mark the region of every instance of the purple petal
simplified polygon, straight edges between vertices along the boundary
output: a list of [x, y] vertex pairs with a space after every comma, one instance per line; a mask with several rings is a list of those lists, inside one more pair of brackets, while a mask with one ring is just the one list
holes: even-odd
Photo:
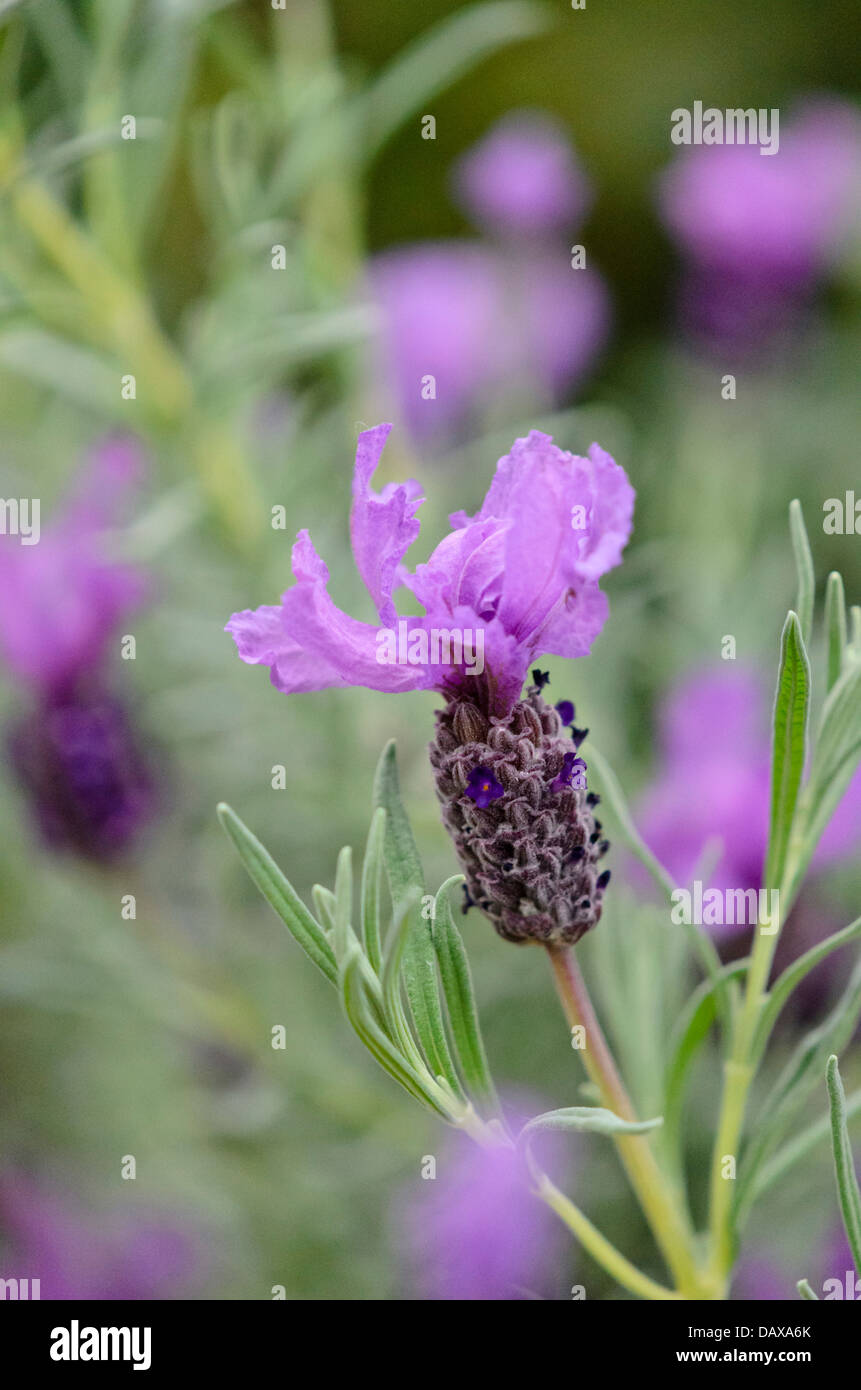
[[353, 502], [350, 528], [353, 553], [358, 570], [377, 608], [382, 623], [392, 625], [397, 618], [392, 593], [403, 556], [419, 535], [420, 523], [414, 513], [424, 499], [419, 483], [410, 481], [402, 485], [388, 484], [379, 495], [370, 488], [370, 480], [376, 469], [391, 428], [391, 424], [382, 424], [359, 434], [353, 483]]

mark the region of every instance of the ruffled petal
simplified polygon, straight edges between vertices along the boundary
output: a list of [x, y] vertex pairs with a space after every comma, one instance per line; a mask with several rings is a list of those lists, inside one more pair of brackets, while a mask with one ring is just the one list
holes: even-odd
[[419, 484], [412, 480], [404, 484], [388, 484], [380, 494], [373, 491], [370, 484], [391, 429], [391, 424], [382, 424], [359, 434], [353, 482], [353, 501], [350, 524], [352, 548], [358, 570], [376, 606], [382, 622], [390, 624], [397, 618], [392, 596], [403, 556], [419, 535], [420, 523], [414, 514], [424, 498]]

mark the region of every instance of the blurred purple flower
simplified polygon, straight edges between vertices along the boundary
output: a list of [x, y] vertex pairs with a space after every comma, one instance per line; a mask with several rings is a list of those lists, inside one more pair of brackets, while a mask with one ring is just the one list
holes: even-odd
[[16, 538], [5, 536], [0, 541], [0, 652], [16, 677], [44, 696], [63, 697], [102, 663], [108, 643], [126, 614], [141, 602], [146, 588], [142, 574], [106, 554], [105, 533], [117, 523], [122, 506], [142, 473], [142, 459], [136, 446], [128, 440], [112, 440], [101, 446], [62, 515], [43, 530], [38, 545], [24, 545]]
[[407, 1209], [405, 1230], [409, 1261], [415, 1270], [420, 1298], [433, 1301], [515, 1301], [534, 1293], [547, 1268], [558, 1235], [551, 1214], [530, 1192], [521, 1159], [513, 1148], [481, 1149], [460, 1138], [459, 1146], [450, 1145], [439, 1161], [436, 1178], [424, 1184], [422, 1193]]
[[200, 1277], [202, 1254], [200, 1240], [187, 1221], [152, 1212], [110, 1217], [85, 1211], [78, 1203], [18, 1172], [0, 1177], [0, 1240], [4, 1277], [39, 1279], [42, 1300], [131, 1300], [168, 1299], [186, 1296], [195, 1279]]
[[399, 411], [415, 438], [452, 437], [468, 430], [492, 403], [528, 392], [539, 403], [557, 404], [581, 382], [607, 338], [610, 318], [609, 296], [601, 275], [589, 267], [571, 268], [569, 246], [561, 234], [586, 214], [590, 200], [589, 187], [560, 128], [537, 113], [514, 113], [458, 164], [454, 179], [464, 204], [486, 231], [498, 233], [497, 241], [420, 243], [387, 251], [371, 263], [371, 291], [381, 311], [381, 347], [384, 371], [396, 392]]
[[453, 183], [457, 200], [474, 223], [494, 233], [508, 233], [529, 237], [568, 230], [584, 218], [593, 200], [588, 179], [576, 161], [563, 127], [543, 112], [526, 110], [509, 113], [454, 166]]
[[559, 401], [583, 378], [606, 339], [610, 317], [609, 298], [602, 278], [590, 268], [571, 270], [565, 248], [555, 255], [545, 250], [510, 259], [489, 246], [465, 241], [416, 244], [386, 252], [373, 262], [371, 287], [382, 312], [381, 345], [385, 375], [394, 386], [401, 414], [415, 438], [462, 434], [494, 401], [528, 385], [540, 400]]
[[[423, 498], [418, 483], [389, 484], [377, 495], [370, 485], [391, 427], [380, 425], [359, 435], [354, 476], [351, 536], [356, 566], [377, 608], [382, 627], [356, 621], [335, 607], [327, 592], [328, 572], [305, 530], [300, 532], [293, 551], [294, 587], [282, 595], [281, 604], [235, 613], [227, 625], [243, 661], [270, 666], [272, 683], [284, 693], [357, 685], [390, 692], [432, 688], [452, 697], [463, 694], [493, 715], [506, 716], [519, 696], [529, 665], [543, 653], [574, 657], [587, 654], [605, 622], [609, 605], [597, 581], [619, 562], [631, 530], [634, 493], [623, 469], [594, 443], [584, 459], [559, 450], [548, 436], [534, 430], [500, 460], [484, 503], [475, 518], [460, 512], [451, 516], [452, 530], [412, 575], [402, 562], [420, 530], [415, 513]], [[482, 633], [485, 671], [471, 675], [466, 664], [442, 664], [427, 655], [432, 632]], [[426, 610], [423, 617], [398, 618], [392, 592], [399, 584], [408, 587]], [[417, 636], [419, 653], [404, 662], [384, 647], [403, 633], [409, 653]], [[573, 529], [571, 512], [576, 506], [586, 525]]]
[[[710, 840], [720, 839], [723, 850], [708, 883], [714, 888], [759, 888], [767, 845], [770, 798], [770, 744], [767, 692], [757, 675], [742, 668], [728, 667], [696, 672], [682, 681], [666, 700], [660, 715], [661, 769], [639, 800], [637, 820], [646, 841], [680, 886], [689, 884]], [[821, 867], [848, 854], [861, 843], [861, 772], [856, 774], [817, 849], [814, 864]]]
[[838, 1283], [844, 1299], [847, 1285], [847, 1273], [853, 1275], [849, 1283], [854, 1292], [855, 1281], [853, 1260], [847, 1238], [841, 1226], [832, 1230], [813, 1252], [809, 1262], [806, 1253], [798, 1255], [795, 1267], [788, 1269], [780, 1264], [775, 1257], [760, 1249], [756, 1249], [740, 1261], [733, 1280], [732, 1295], [734, 1300], [761, 1301], [798, 1301], [797, 1282], [802, 1278], [807, 1278], [813, 1289], [822, 1300], [841, 1296], [837, 1289]]
[[786, 327], [795, 311], [827, 269], [858, 210], [858, 181], [861, 170], [861, 119], [853, 107], [838, 100], [820, 100], [804, 106], [781, 128], [778, 152], [764, 157], [756, 145], [719, 145], [690, 147], [663, 173], [658, 191], [663, 219], [688, 262], [682, 297], [683, 315], [694, 330], [703, 332], [716, 343], [752, 347]]
[[[441, 242], [410, 245], [379, 255], [371, 266], [371, 287], [382, 312], [382, 348], [385, 373], [395, 388], [403, 418], [414, 437], [457, 432], [490, 398], [493, 383], [506, 374], [511, 361], [510, 340], [501, 320], [500, 269], [494, 251], [476, 243]], [[434, 397], [422, 396], [422, 383], [429, 376], [434, 377]]]
[[110, 645], [125, 618], [143, 599], [148, 585], [142, 573], [110, 556], [106, 542], [142, 472], [142, 457], [132, 441], [116, 439], [103, 443], [62, 514], [42, 531], [37, 544], [25, 545], [17, 538], [5, 536], [0, 544], [0, 649], [9, 670], [25, 690], [32, 705], [28, 713], [14, 722], [5, 740], [12, 766], [31, 802], [38, 825], [48, 845], [98, 859], [109, 858], [125, 849], [153, 810], [154, 788], [123, 703], [110, 691], [106, 667]]

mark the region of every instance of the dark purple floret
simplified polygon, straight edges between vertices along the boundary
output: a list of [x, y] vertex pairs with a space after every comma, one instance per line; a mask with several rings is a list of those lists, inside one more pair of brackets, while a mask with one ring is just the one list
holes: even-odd
[[535, 689], [541, 691], [550, 684], [550, 677], [549, 672], [543, 672], [536, 667], [532, 672], [532, 677]]
[[12, 727], [8, 742], [10, 757], [19, 780], [30, 798], [41, 833], [51, 848], [73, 851], [89, 858], [108, 861], [122, 854], [154, 810], [154, 787], [125, 708], [119, 701], [98, 691], [46, 702]]
[[568, 726], [572, 724], [576, 714], [575, 707], [571, 701], [563, 700], [557, 703], [555, 707], [563, 726]]
[[588, 728], [584, 729], [579, 729], [572, 726], [571, 732], [574, 748], [578, 749], [587, 737], [589, 732]]
[[[594, 820], [585, 789], [575, 784], [574, 768], [559, 782], [567, 759], [586, 765], [572, 753], [557, 712], [545, 702], [539, 690], [531, 689], [506, 717], [489, 716], [468, 700], [454, 699], [437, 714], [437, 736], [429, 751], [444, 823], [452, 837], [465, 878], [470, 901], [477, 903], [503, 938], [516, 942], [572, 944], [600, 919], [602, 887]], [[481, 805], [470, 792], [479, 770], [503, 789], [505, 795]]]
[[606, 868], [598, 877], [596, 881], [596, 888], [599, 892], [603, 892], [609, 884], [611, 877], [611, 871]]
[[587, 766], [584, 760], [572, 752], [565, 752], [561, 769], [551, 784], [552, 790], [559, 791], [567, 787], [575, 786], [579, 788], [585, 788], [586, 784], [585, 777]]
[[500, 783], [496, 781], [490, 769], [485, 766], [477, 766], [471, 773], [464, 793], [473, 799], [478, 807], [484, 809], [493, 801], [504, 795], [504, 789]]

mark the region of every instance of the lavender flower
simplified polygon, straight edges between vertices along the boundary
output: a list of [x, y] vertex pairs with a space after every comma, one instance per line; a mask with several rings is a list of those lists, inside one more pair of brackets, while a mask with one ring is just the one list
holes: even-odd
[[808, 1277], [815, 1292], [823, 1299], [845, 1298], [848, 1284], [855, 1299], [854, 1262], [843, 1227], [831, 1230], [813, 1249], [808, 1267], [806, 1251], [795, 1255], [792, 1269], [787, 1269], [785, 1259], [782, 1267], [773, 1254], [762, 1248], [755, 1249], [741, 1260], [734, 1276], [732, 1290], [734, 1299], [752, 1301], [798, 1301], [797, 1283], [800, 1276]]
[[529, 1295], [541, 1280], [555, 1243], [555, 1227], [546, 1210], [531, 1194], [516, 1150], [506, 1147], [484, 1149], [468, 1144], [458, 1135], [458, 1145], [450, 1144], [440, 1159], [436, 1180], [426, 1183], [420, 1199], [409, 1204], [406, 1232], [410, 1264], [415, 1268], [419, 1296], [430, 1301], [512, 1301]]
[[17, 1171], [0, 1178], [0, 1227], [5, 1277], [39, 1279], [42, 1300], [140, 1300], [174, 1298], [188, 1292], [193, 1278], [199, 1278], [202, 1253], [200, 1241], [187, 1222], [153, 1212], [104, 1217], [84, 1210], [77, 1202]]
[[818, 101], [803, 108], [782, 128], [779, 151], [764, 158], [755, 145], [722, 145], [691, 147], [664, 174], [658, 191], [662, 215], [688, 262], [682, 308], [688, 324], [720, 346], [754, 347], [783, 328], [827, 270], [857, 208], [857, 182], [861, 166], [861, 122], [853, 108], [839, 101]]
[[609, 298], [602, 278], [591, 268], [571, 269], [569, 243], [560, 234], [583, 218], [590, 201], [590, 190], [563, 134], [553, 122], [534, 113], [514, 113], [456, 166], [455, 184], [469, 212], [486, 232], [497, 233], [497, 241], [412, 244], [384, 253], [371, 264], [371, 290], [381, 310], [381, 346], [384, 371], [394, 386], [402, 418], [417, 439], [462, 435], [495, 400], [526, 390], [551, 404], [560, 401], [580, 383], [606, 340], [610, 316]]
[[592, 201], [590, 185], [574, 156], [562, 127], [543, 112], [520, 111], [509, 113], [455, 165], [453, 181], [457, 199], [473, 222], [493, 232], [530, 237], [564, 230], [582, 221]]
[[106, 672], [109, 645], [128, 613], [141, 602], [147, 586], [140, 572], [108, 556], [105, 536], [142, 471], [139, 453], [129, 441], [112, 441], [102, 446], [64, 513], [44, 530], [37, 546], [24, 546], [7, 536], [0, 545], [0, 646], [8, 669], [27, 693], [31, 711], [13, 723], [6, 737], [11, 763], [32, 804], [36, 819], [48, 844], [95, 858], [109, 858], [126, 848], [153, 808], [153, 785], [124, 705], [111, 690]]
[[[431, 754], [445, 822], [455, 841], [471, 896], [510, 940], [575, 941], [598, 920], [605, 877], [596, 871], [602, 848], [585, 789], [562, 777], [571, 748], [557, 713], [546, 704], [537, 685], [518, 699], [529, 665], [545, 652], [573, 658], [588, 653], [607, 616], [607, 602], [597, 581], [619, 562], [630, 532], [634, 495], [623, 469], [595, 444], [584, 459], [564, 452], [535, 430], [499, 461], [495, 477], [477, 516], [452, 515], [452, 528], [427, 561], [410, 574], [402, 559], [420, 531], [415, 513], [422, 499], [417, 483], [390, 484], [378, 495], [369, 486], [391, 426], [382, 425], [360, 434], [354, 475], [351, 532], [354, 557], [383, 627], [358, 622], [336, 608], [327, 592], [328, 571], [303, 530], [292, 551], [295, 583], [278, 604], [234, 614], [227, 625], [243, 661], [269, 666], [273, 684], [284, 693], [358, 684], [389, 692], [433, 688], [445, 697]], [[434, 632], [480, 638], [486, 661], [479, 675], [449, 646], [448, 659], [428, 660]], [[399, 619], [392, 594], [397, 584], [408, 587], [426, 610], [424, 616]], [[380, 660], [395, 623], [407, 639], [405, 661]], [[476, 774], [494, 793], [476, 797]]]

